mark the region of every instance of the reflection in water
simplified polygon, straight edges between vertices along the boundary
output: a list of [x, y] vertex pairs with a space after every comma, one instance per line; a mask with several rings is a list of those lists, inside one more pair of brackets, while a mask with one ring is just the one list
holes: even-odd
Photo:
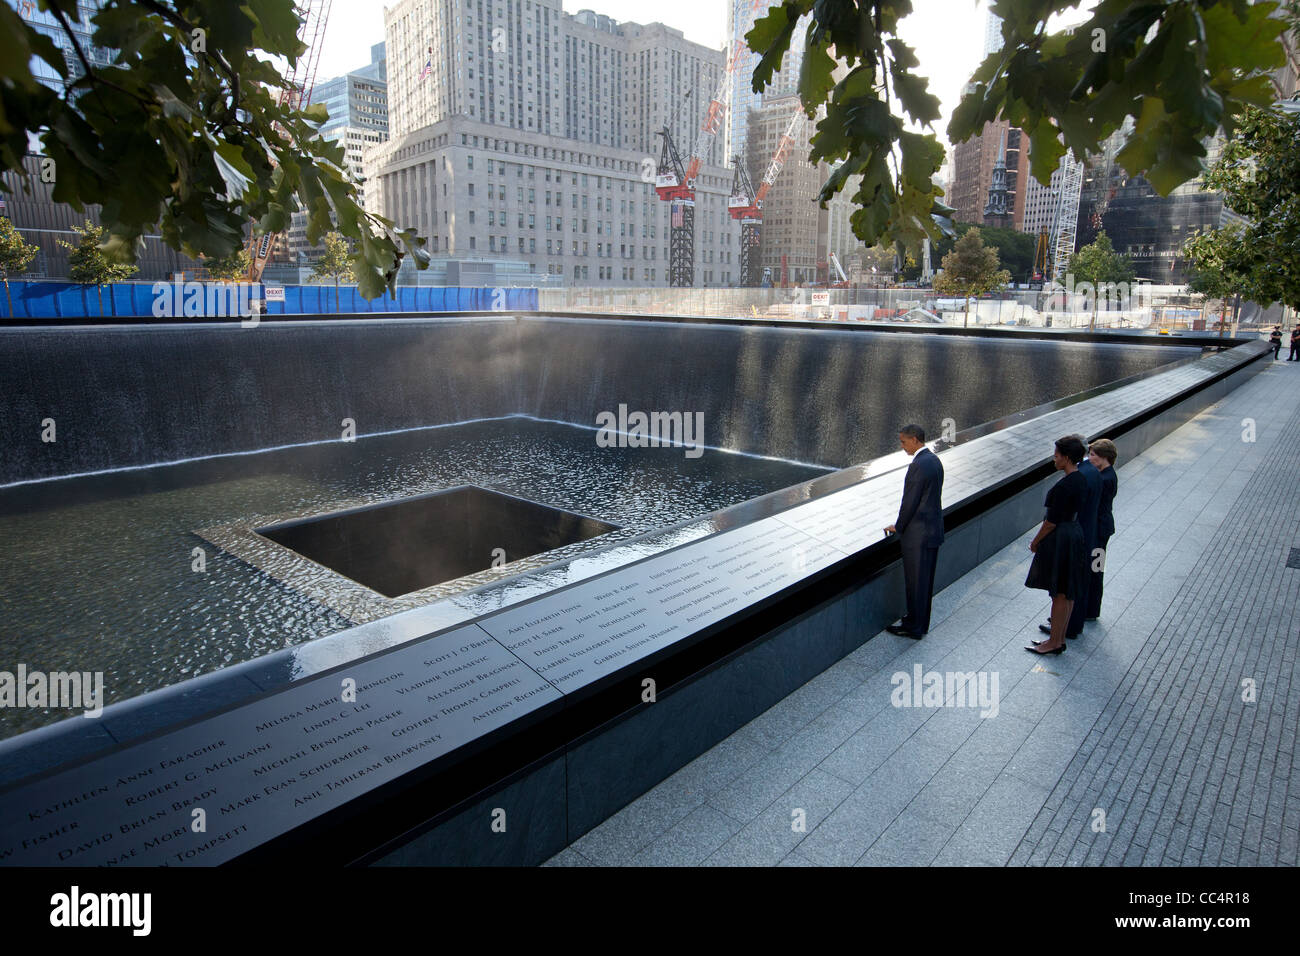
[[[195, 536], [196, 529], [235, 522], [260, 524], [282, 515], [329, 512], [343, 503], [374, 502], [470, 483], [599, 518], [621, 527], [590, 544], [603, 546], [813, 478], [825, 470], [709, 450], [695, 460], [672, 448], [597, 448], [592, 430], [524, 419], [506, 419], [200, 462], [10, 488], [0, 494], [0, 670], [22, 664], [45, 670], [104, 671], [107, 701], [113, 702], [346, 628], [349, 620]], [[0, 737], [68, 716], [31, 710], [0, 710]], [[205, 551], [206, 571], [192, 571], [198, 547]]]

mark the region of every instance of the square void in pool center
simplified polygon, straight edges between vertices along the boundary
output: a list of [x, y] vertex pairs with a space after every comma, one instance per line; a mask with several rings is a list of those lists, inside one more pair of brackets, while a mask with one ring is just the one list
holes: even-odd
[[504, 562], [514, 561], [618, 530], [618, 525], [472, 485], [461, 487], [259, 528], [258, 533], [318, 563], [391, 599], [487, 569], [504, 552]]

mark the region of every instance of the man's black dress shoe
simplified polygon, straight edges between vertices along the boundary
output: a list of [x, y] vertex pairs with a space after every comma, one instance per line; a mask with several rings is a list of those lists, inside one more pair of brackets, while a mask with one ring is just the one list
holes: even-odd
[[1037, 627], [1039, 627], [1040, 632], [1049, 635], [1051, 634], [1051, 628], [1046, 625], [1041, 624]]
[[892, 634], [918, 640], [922, 638], [922, 634], [905, 628], [900, 625], [891, 625], [886, 626], [887, 631]]

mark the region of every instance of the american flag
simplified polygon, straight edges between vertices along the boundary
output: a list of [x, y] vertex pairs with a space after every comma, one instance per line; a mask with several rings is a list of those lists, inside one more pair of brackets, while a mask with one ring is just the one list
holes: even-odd
[[672, 228], [679, 228], [683, 226], [684, 222], [684, 205], [680, 203], [672, 204], [671, 223]]
[[429, 57], [422, 71], [419, 76], [419, 80], [422, 80], [431, 74], [432, 66], [431, 52], [432, 53], [431, 47], [428, 49]]

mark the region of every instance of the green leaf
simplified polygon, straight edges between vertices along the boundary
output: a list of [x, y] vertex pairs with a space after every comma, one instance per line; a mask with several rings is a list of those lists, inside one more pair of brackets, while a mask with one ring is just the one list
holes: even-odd
[[789, 46], [799, 15], [796, 4], [788, 2], [771, 8], [766, 16], [755, 20], [754, 26], [745, 36], [749, 49], [761, 55], [752, 75], [752, 90], [760, 94], [771, 81], [772, 76], [779, 70], [783, 57]]
[[[824, 102], [835, 83], [832, 74], [836, 64], [823, 45], [816, 43], [812, 40], [814, 29], [811, 23], [806, 33], [805, 49], [802, 60], [798, 87], [802, 102], [816, 104]], [[807, 114], [811, 116], [814, 111], [810, 109]]]

